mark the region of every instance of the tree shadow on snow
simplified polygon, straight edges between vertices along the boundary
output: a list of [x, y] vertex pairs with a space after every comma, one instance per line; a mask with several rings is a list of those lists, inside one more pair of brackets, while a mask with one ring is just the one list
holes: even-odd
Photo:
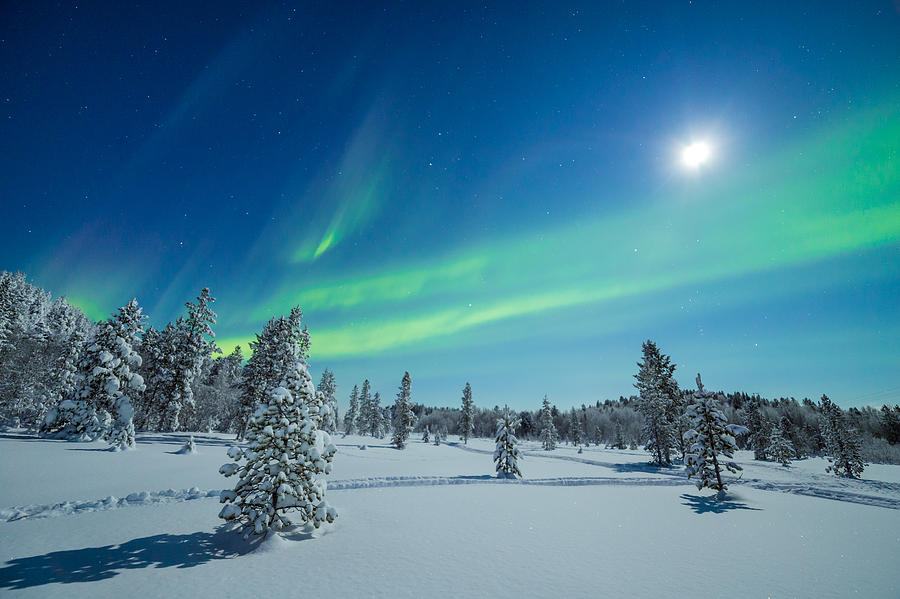
[[31, 441], [48, 442], [57, 441], [54, 439], [41, 437], [36, 434], [23, 432], [22, 433], [10, 432], [6, 431], [4, 432], [0, 432], [0, 439], [4, 439], [20, 441]]
[[215, 533], [203, 532], [182, 535], [162, 534], [132, 540], [121, 544], [47, 553], [43, 555], [11, 559], [0, 570], [0, 589], [23, 589], [54, 583], [80, 583], [104, 580], [114, 577], [122, 570], [152, 567], [161, 568], [190, 568], [215, 560], [233, 558], [252, 551], [259, 542], [244, 542], [229, 525], [222, 525]]
[[669, 466], [660, 466], [654, 463], [640, 462], [632, 463], [617, 463], [612, 465], [617, 472], [624, 473], [631, 473], [636, 472], [647, 473], [680, 474], [681, 472], [675, 465]]
[[742, 502], [734, 500], [737, 498], [730, 499], [727, 497], [719, 499], [716, 495], [710, 496], [700, 496], [683, 494], [679, 497], [684, 500], [682, 505], [689, 506], [696, 514], [713, 513], [719, 514], [735, 510], [763, 511], [759, 508], [751, 507]]

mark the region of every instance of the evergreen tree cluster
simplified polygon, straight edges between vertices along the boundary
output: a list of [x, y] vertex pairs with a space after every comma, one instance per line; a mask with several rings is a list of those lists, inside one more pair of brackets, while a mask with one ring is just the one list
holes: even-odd
[[[300, 325], [301, 313], [297, 307], [287, 316], [270, 320], [252, 345], [254, 352], [246, 364], [240, 346], [224, 357], [214, 341], [215, 312], [210, 307], [215, 300], [205, 287], [194, 301], [186, 303], [184, 314], [162, 328], [144, 327], [145, 315], [134, 299], [104, 321], [94, 323], [64, 298], [51, 299], [51, 295], [26, 281], [24, 274], [1, 271], [0, 276], [0, 426], [21, 426], [51, 437], [75, 440], [107, 440], [115, 450], [133, 447], [135, 430], [182, 430], [232, 432], [243, 438], [256, 407], [269, 401], [268, 392], [282, 382], [294, 363], [273, 349], [295, 342], [301, 360], [308, 355], [309, 335]], [[337, 423], [336, 387], [332, 371], [324, 370], [319, 390], [308, 407], [324, 430], [333, 432]]]
[[[268, 401], [267, 392], [280, 379], [287, 366], [273, 362], [266, 347], [295, 336], [301, 357], [308, 356], [309, 336], [299, 325], [300, 310], [269, 322], [253, 344], [254, 353], [247, 362], [239, 347], [223, 358], [214, 341], [215, 315], [209, 290], [204, 288], [181, 317], [159, 329], [125, 322], [122, 310], [140, 308], [124, 306], [104, 322], [92, 323], [79, 308], [27, 282], [24, 274], [1, 271], [0, 276], [0, 426], [20, 426], [52, 436], [79, 439], [107, 438], [114, 447], [130, 447], [129, 408], [133, 430], [190, 430], [232, 432], [243, 438], [256, 407]], [[692, 395], [674, 382], [675, 364], [651, 341], [646, 341], [635, 379], [637, 395], [576, 407], [566, 413], [549, 404], [517, 412], [517, 439], [537, 439], [550, 448], [562, 441], [625, 448], [643, 442], [658, 463], [666, 465], [686, 454], [687, 404]], [[900, 405], [843, 409], [835, 405], [791, 398], [768, 399], [737, 391], [720, 397], [721, 408], [729, 422], [746, 426], [750, 434], [737, 439], [739, 449], [752, 449], [755, 458], [784, 463], [785, 446], [794, 453], [789, 459], [826, 454], [837, 460], [841, 445], [855, 449], [863, 462], [900, 463]], [[322, 428], [383, 437], [397, 429], [397, 405], [381, 407], [380, 395], [354, 387], [347, 412], [339, 420], [334, 374], [324, 371], [315, 400]], [[465, 384], [460, 408], [428, 407], [409, 401], [409, 412], [399, 424], [420, 431], [427, 425], [433, 438], [441, 431], [458, 434], [465, 444], [471, 437], [491, 437], [502, 409], [475, 407], [469, 383]], [[110, 392], [90, 375], [108, 370], [121, 388]], [[100, 360], [108, 354], [119, 360], [113, 368]], [[772, 440], [776, 427], [785, 444]], [[113, 341], [113, 328], [126, 345]], [[780, 447], [777, 457], [769, 447]], [[849, 467], [835, 465], [843, 474]]]
[[0, 271], [0, 426], [21, 426], [32, 431], [39, 430], [48, 412], [73, 394], [79, 354], [85, 341], [93, 332], [93, 324], [80, 309], [72, 305], [63, 297], [52, 299], [50, 294], [26, 281], [24, 273]]
[[378, 439], [384, 438], [390, 431], [390, 408], [381, 405], [381, 397], [379, 392], [372, 392], [370, 381], [366, 378], [361, 387], [355, 384], [350, 394], [349, 408], [344, 417], [344, 434], [351, 434], [368, 435]]

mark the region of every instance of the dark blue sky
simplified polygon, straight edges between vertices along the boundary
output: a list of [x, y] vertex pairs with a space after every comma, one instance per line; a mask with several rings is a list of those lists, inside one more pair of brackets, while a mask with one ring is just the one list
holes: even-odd
[[[355, 381], [368, 376], [383, 394], [392, 394], [405, 370], [411, 370], [418, 402], [456, 404], [465, 380], [472, 380], [476, 403], [536, 406], [545, 392], [562, 406], [629, 394], [642, 339], [653, 338], [680, 365], [676, 376], [688, 387], [698, 369], [711, 387], [801, 397], [829, 393], [841, 405], [900, 401], [900, 166], [900, 17], [893, 3], [705, 3], [392, 3], [388, 5], [175, 3], [57, 3], [5, 2], [0, 32], [0, 194], [0, 269], [27, 271], [34, 282], [75, 302], [97, 319], [136, 295], [155, 325], [166, 323], [205, 285], [216, 295], [222, 344], [244, 342], [271, 316], [301, 304], [313, 336], [313, 371], [332, 366], [344, 396]], [[681, 165], [682, 148], [698, 140], [709, 144], [712, 159], [697, 170]]]

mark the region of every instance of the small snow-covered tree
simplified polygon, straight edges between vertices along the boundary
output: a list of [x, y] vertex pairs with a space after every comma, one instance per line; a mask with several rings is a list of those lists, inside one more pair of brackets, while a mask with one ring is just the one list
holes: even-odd
[[553, 417], [549, 398], [545, 395], [543, 399], [541, 414], [541, 426], [540, 437], [542, 444], [543, 450], [555, 450], [557, 442], [557, 431], [553, 421]]
[[426, 425], [423, 430], [422, 438], [422, 442], [424, 443], [428, 443], [429, 441], [429, 427]]
[[322, 400], [326, 410], [323, 418], [322, 429], [330, 433], [336, 432], [338, 420], [338, 410], [337, 401], [335, 395], [337, 388], [333, 372], [326, 368], [323, 372], [317, 390], [322, 396]]
[[181, 455], [185, 455], [189, 454], [192, 455], [197, 453], [196, 446], [193, 435], [190, 435], [188, 440], [176, 453]]
[[250, 420], [247, 434], [248, 448], [230, 447], [228, 454], [233, 461], [222, 466], [219, 472], [227, 477], [238, 475], [239, 479], [233, 490], [222, 491], [220, 501], [225, 504], [218, 517], [239, 522], [246, 538], [251, 534], [261, 535], [294, 524], [291, 516], [296, 515], [299, 523], [310, 523], [316, 528], [325, 522], [332, 523], [338, 512], [325, 500], [326, 484], [320, 477], [329, 473], [336, 449], [327, 433], [318, 429], [319, 415], [309, 408], [316, 405], [314, 389], [301, 353], [303, 349], [297, 338], [289, 338], [287, 343], [279, 347], [268, 347], [276, 360], [293, 363], [281, 385], [269, 391], [266, 402], [260, 405]]
[[[746, 427], [728, 423], [720, 407], [719, 398], [716, 394], [704, 389], [699, 372], [696, 379], [697, 389], [687, 412], [692, 428], [684, 434], [690, 446], [686, 459], [687, 473], [689, 478], [697, 476], [696, 484], [699, 490], [705, 487], [711, 488], [721, 493], [728, 487], [722, 479], [722, 472], [724, 468], [730, 472], [735, 473], [743, 469], [733, 461], [733, 453], [738, 449], [733, 435], [747, 433]], [[728, 460], [720, 460], [720, 455]]]
[[518, 446], [518, 441], [515, 435], [515, 431], [521, 421], [506, 405], [497, 422], [498, 428], [495, 441], [496, 441], [493, 459], [496, 464], [497, 478], [514, 478], [522, 475], [517, 462], [521, 458]]
[[677, 420], [679, 415], [681, 394], [674, 379], [675, 364], [671, 363], [669, 356], [662, 354], [654, 342], [648, 340], [642, 344], [642, 361], [638, 363], [639, 370], [635, 377], [636, 381], [634, 385], [638, 390], [640, 398], [637, 408], [645, 418], [644, 434], [646, 441], [646, 448], [654, 457], [654, 462], [661, 466], [671, 464], [671, 454], [677, 443]]
[[353, 434], [357, 432], [357, 423], [359, 419], [359, 412], [360, 408], [359, 403], [359, 389], [357, 385], [354, 385], [349, 398], [349, 407], [344, 417], [344, 426], [345, 434]]
[[392, 443], [398, 448], [404, 448], [407, 440], [412, 432], [416, 419], [415, 415], [412, 410], [411, 391], [411, 378], [408, 372], [405, 373], [401, 383], [394, 406], [394, 431], [392, 439]]
[[790, 465], [791, 461], [795, 456], [795, 452], [789, 441], [785, 438], [780, 427], [773, 424], [768, 439], [768, 443], [765, 452], [768, 457], [784, 466]]
[[467, 382], [463, 390], [461, 415], [459, 425], [460, 436], [462, 437], [464, 444], [467, 444], [468, 439], [472, 434], [474, 430], [474, 402], [472, 398], [471, 384]]

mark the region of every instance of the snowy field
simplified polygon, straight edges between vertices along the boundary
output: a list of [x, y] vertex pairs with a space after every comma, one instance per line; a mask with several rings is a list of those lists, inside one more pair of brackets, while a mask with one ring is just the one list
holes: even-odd
[[217, 473], [232, 438], [221, 435], [195, 435], [198, 454], [178, 455], [186, 434], [139, 434], [137, 450], [118, 453], [104, 451], [107, 445], [41, 440], [12, 432], [0, 434], [0, 595], [39, 597], [273, 596], [368, 597], [468, 596], [473, 597], [900, 597], [900, 466], [871, 465], [858, 482], [826, 474], [823, 459], [803, 460], [788, 468], [752, 461], [746, 452], [737, 457], [746, 470], [724, 501], [716, 501], [684, 478], [682, 469], [660, 470], [648, 466], [645, 452], [563, 447], [551, 452], [540, 451], [536, 444], [524, 443], [523, 481], [499, 481], [493, 477], [492, 441], [477, 439], [464, 446], [454, 443], [437, 446], [414, 441], [402, 452], [370, 438], [340, 436], [327, 498], [340, 512], [336, 523], [312, 536], [297, 532], [270, 540], [251, 551], [218, 520], [218, 491], [232, 483]]

